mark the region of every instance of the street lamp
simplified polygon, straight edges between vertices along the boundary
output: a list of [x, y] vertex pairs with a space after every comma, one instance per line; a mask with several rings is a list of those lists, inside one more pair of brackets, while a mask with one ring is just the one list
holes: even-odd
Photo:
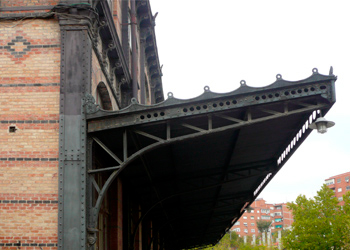
[[320, 133], [322, 134], [326, 133], [328, 128], [332, 127], [336, 124], [334, 122], [326, 120], [325, 118], [321, 116], [313, 123], [309, 125], [309, 128], [313, 129], [317, 129], [318, 133]]

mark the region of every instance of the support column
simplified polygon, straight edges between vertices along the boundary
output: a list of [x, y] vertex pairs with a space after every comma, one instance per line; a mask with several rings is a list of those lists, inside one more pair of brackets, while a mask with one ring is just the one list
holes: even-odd
[[267, 244], [266, 243], [265, 238], [265, 232], [262, 232], [262, 237], [263, 245]]
[[82, 21], [64, 20], [60, 19], [61, 33], [61, 69], [60, 92], [60, 124], [59, 147], [59, 197], [58, 240], [58, 249], [63, 250], [71, 250], [86, 249], [87, 244], [86, 241], [86, 125], [84, 109], [82, 107], [82, 102], [83, 94], [89, 90], [91, 78], [91, 45], [88, 33], [88, 25]]
[[278, 231], [278, 239], [277, 237], [278, 245], [278, 249], [282, 249], [281, 233], [281, 231]]

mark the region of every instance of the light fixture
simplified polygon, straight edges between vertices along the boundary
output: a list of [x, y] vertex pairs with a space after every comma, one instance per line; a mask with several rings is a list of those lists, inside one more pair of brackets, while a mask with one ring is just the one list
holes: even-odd
[[317, 129], [318, 133], [319, 133], [323, 134], [327, 132], [327, 129], [334, 126], [335, 124], [334, 122], [326, 120], [324, 117], [319, 117], [315, 122], [309, 125], [309, 128], [313, 129]]

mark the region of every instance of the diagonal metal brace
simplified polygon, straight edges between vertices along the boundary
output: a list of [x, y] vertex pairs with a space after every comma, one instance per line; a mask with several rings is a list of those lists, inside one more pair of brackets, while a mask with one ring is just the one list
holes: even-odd
[[120, 164], [124, 163], [105, 145], [97, 138], [96, 137], [92, 137], [92, 139], [102, 147], [110, 156]]

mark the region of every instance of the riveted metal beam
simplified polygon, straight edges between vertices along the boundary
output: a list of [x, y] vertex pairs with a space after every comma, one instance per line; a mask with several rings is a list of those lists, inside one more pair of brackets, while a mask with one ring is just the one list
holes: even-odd
[[82, 95], [89, 90], [91, 62], [91, 46], [87, 31], [88, 25], [83, 25], [72, 20], [60, 19], [61, 35], [61, 72], [60, 95], [60, 114], [59, 149], [59, 190], [58, 249], [64, 250], [75, 249], [85, 249], [86, 245], [86, 131], [85, 108], [83, 108]]
[[[334, 102], [335, 98], [332, 95], [336, 77], [315, 74], [309, 78], [296, 84], [291, 84], [291, 82], [284, 81], [280, 79], [273, 84], [268, 88], [251, 88], [245, 85], [230, 93], [224, 94], [216, 94], [211, 92], [207, 87], [204, 94], [194, 99], [188, 100], [181, 100], [174, 98], [172, 94], [169, 95], [167, 100], [160, 104], [148, 106], [134, 104], [120, 111], [111, 112], [100, 110], [88, 114], [89, 125], [88, 132], [94, 132], [114, 128], [131, 126], [153, 122], [163, 121], [185, 117], [189, 117], [198, 115], [218, 113], [228, 110], [235, 110], [251, 106], [270, 104], [283, 101], [300, 102], [303, 97], [317, 96], [322, 98], [327, 102]], [[311, 82], [314, 78], [315, 82]]]

